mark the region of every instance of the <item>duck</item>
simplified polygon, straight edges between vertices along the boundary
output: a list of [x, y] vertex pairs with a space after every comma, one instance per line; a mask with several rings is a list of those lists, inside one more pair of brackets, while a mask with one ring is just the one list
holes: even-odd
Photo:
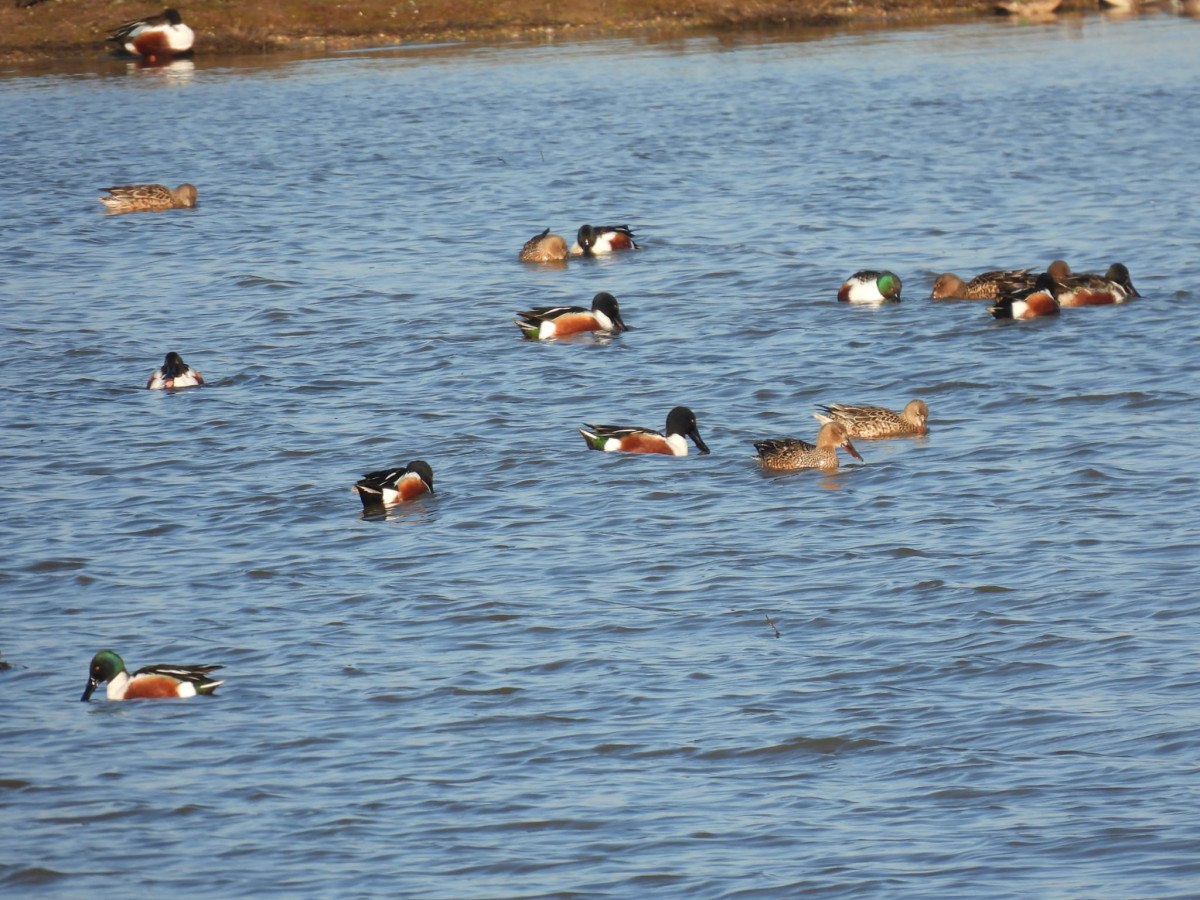
[[1060, 280], [1056, 297], [1062, 307], [1121, 304], [1132, 298], [1141, 296], [1132, 284], [1130, 275], [1126, 266], [1121, 263], [1113, 263], [1103, 275], [1085, 274], [1076, 275]]
[[138, 669], [131, 677], [122, 658], [110, 648], [99, 652], [93, 657], [89, 669], [89, 678], [81, 700], [87, 702], [100, 683], [107, 682], [106, 696], [108, 700], [188, 698], [201, 694], [209, 695], [225, 681], [211, 679], [207, 674], [223, 667], [219, 665], [152, 665]]
[[888, 408], [877, 406], [859, 406], [836, 404], [821, 407], [824, 412], [813, 413], [814, 417], [822, 424], [837, 423], [844, 427], [850, 437], [866, 439], [876, 439], [907, 436], [926, 435], [929, 412], [927, 405], [923, 400], [913, 399], [898, 413]]
[[393, 506], [414, 500], [426, 494], [434, 493], [432, 468], [423, 460], [414, 460], [407, 465], [366, 473], [352, 488], [359, 496], [364, 509]]
[[112, 212], [161, 211], [165, 210], [195, 207], [197, 199], [197, 188], [189, 183], [184, 183], [173, 189], [161, 184], [145, 184], [118, 186], [101, 188], [111, 196], [96, 198]]
[[890, 271], [863, 270], [852, 275], [839, 289], [837, 299], [842, 302], [873, 304], [901, 301], [901, 279]]
[[599, 292], [594, 296], [591, 310], [576, 306], [541, 307], [518, 313], [522, 320], [513, 320], [528, 340], [543, 340], [586, 332], [618, 333], [630, 329], [621, 318], [618, 301], [610, 292]]
[[[1032, 288], [1036, 282], [1038, 274], [1027, 268], [1016, 270], [996, 270], [983, 273], [966, 282], [953, 273], [942, 273], [935, 279], [930, 299], [995, 299], [1002, 294]], [[1070, 275], [1070, 266], [1064, 260], [1054, 260], [1046, 270], [1058, 281]]]
[[173, 8], [167, 8], [162, 14], [128, 22], [116, 28], [107, 40], [116, 44], [128, 53], [151, 61], [164, 60], [189, 53], [193, 49], [194, 31], [183, 22], [179, 12]]
[[854, 447], [847, 430], [840, 422], [832, 421], [822, 425], [818, 433], [815, 445], [799, 439], [790, 438], [761, 440], [753, 442], [757, 452], [756, 458], [763, 469], [776, 471], [815, 468], [830, 472], [837, 471], [839, 464], [837, 449], [842, 448], [855, 458], [862, 461], [862, 457]]
[[996, 319], [1028, 319], [1058, 315], [1060, 311], [1060, 304], [1056, 297], [1059, 288], [1053, 277], [1047, 272], [1039, 276], [1033, 288], [1004, 294], [997, 298], [995, 305], [988, 308]]
[[186, 364], [177, 352], [172, 351], [166, 354], [163, 365], [152, 373], [146, 385], [146, 389], [171, 389], [197, 386], [205, 384], [203, 378], [199, 372]]
[[588, 223], [579, 227], [576, 243], [569, 249], [572, 256], [595, 256], [628, 249], [641, 249], [634, 239], [634, 234], [628, 225], [593, 226]]
[[564, 238], [559, 235], [549, 233], [551, 229], [547, 228], [542, 232], [529, 239], [523, 246], [518, 258], [522, 262], [544, 263], [559, 262], [568, 259], [568, 247]]
[[678, 406], [669, 411], [666, 421], [665, 434], [646, 428], [623, 426], [584, 424], [584, 428], [578, 429], [590, 449], [609, 452], [648, 453], [669, 455], [682, 457], [688, 454], [688, 446], [685, 437], [690, 437], [701, 455], [711, 452], [699, 434], [696, 417], [690, 408]]

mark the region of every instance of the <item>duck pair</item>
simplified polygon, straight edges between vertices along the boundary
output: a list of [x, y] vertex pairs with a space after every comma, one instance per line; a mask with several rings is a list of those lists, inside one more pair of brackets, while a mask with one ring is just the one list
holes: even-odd
[[518, 257], [519, 261], [541, 263], [561, 262], [571, 256], [596, 256], [629, 249], [640, 249], [628, 225], [593, 226], [587, 223], [579, 228], [576, 241], [569, 249], [564, 238], [556, 234], [551, 234], [548, 228], [525, 243]]
[[[710, 453], [700, 435], [694, 414], [687, 407], [677, 407], [668, 414], [665, 433], [638, 427], [586, 424], [580, 431], [591, 449], [637, 453], [653, 453], [686, 457], [688, 449], [686, 438], [690, 437], [702, 454]], [[366, 512], [375, 512], [434, 493], [432, 468], [423, 460], [416, 460], [405, 466], [368, 473], [354, 485]]]
[[[430, 466], [424, 460], [416, 460], [404, 466], [367, 473], [355, 484], [354, 489], [359, 495], [366, 510], [384, 508], [413, 500], [426, 493], [433, 493], [433, 474]], [[173, 389], [203, 385], [204, 381], [199, 371], [187, 365], [178, 353], [172, 351], [167, 354], [163, 365], [151, 375], [147, 385], [147, 389]]]
[[1039, 275], [1031, 289], [1023, 289], [1001, 294], [989, 309], [996, 318], [1027, 319], [1057, 315], [1061, 308], [1120, 304], [1140, 295], [1133, 286], [1127, 269], [1122, 263], [1113, 263], [1103, 276], [1095, 274], [1070, 275], [1057, 277], [1049, 271]]
[[870, 440], [923, 435], [927, 434], [928, 408], [924, 401], [914, 398], [898, 413], [885, 407], [836, 404], [820, 407], [824, 411], [812, 414], [821, 424], [815, 444], [794, 438], [765, 440], [754, 442], [762, 469], [778, 471], [806, 468], [817, 468], [827, 471], [836, 471], [839, 467], [837, 449], [841, 448], [858, 460], [864, 460], [850, 441], [852, 437]]

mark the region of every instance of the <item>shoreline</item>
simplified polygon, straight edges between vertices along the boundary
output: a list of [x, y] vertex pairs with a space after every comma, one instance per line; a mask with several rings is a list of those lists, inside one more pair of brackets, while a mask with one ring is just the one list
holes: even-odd
[[[725, 0], [607, 0], [590, 9], [544, 0], [359, 0], [354, 5], [317, 0], [186, 0], [177, 7], [196, 34], [196, 53], [206, 56], [357, 49], [412, 44], [529, 40], [584, 39], [645, 34], [683, 35], [701, 31], [766, 31], [859, 24], [884, 26], [971, 20], [995, 14], [995, 3], [988, 0]], [[0, 65], [114, 57], [106, 38], [120, 23], [160, 12], [167, 0], [114, 0], [99, 4], [85, 0], [45, 0], [27, 8], [17, 8], [11, 0], [0, 0]], [[1083, 9], [1083, 4], [1068, 0], [1063, 9]]]

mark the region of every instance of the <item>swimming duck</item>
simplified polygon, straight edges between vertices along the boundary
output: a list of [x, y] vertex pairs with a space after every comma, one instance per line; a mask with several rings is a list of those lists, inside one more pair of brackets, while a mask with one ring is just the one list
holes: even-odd
[[358, 493], [364, 509], [392, 506], [413, 500], [427, 493], [433, 493], [433, 474], [430, 466], [424, 460], [414, 460], [406, 466], [366, 473], [352, 488]]
[[568, 247], [564, 238], [556, 234], [551, 234], [548, 228], [539, 234], [534, 236], [524, 244], [519, 256], [519, 261], [539, 263], [558, 262], [568, 258]]
[[202, 694], [210, 694], [225, 681], [211, 679], [207, 674], [223, 666], [217, 665], [154, 665], [143, 667], [130, 676], [121, 657], [112, 650], [102, 650], [93, 657], [89, 670], [89, 679], [81, 699], [86, 702], [101, 682], [108, 682], [106, 694], [108, 700], [186, 698]]
[[578, 229], [577, 242], [569, 249], [572, 256], [592, 256], [605, 254], [620, 250], [641, 248], [634, 242], [634, 235], [628, 225], [593, 226], [586, 223]]
[[1092, 274], [1081, 274], [1059, 280], [1060, 287], [1056, 296], [1061, 306], [1066, 307], [1119, 304], [1140, 295], [1132, 285], [1129, 271], [1122, 263], [1113, 263], [1103, 276]]
[[[936, 279], [929, 299], [995, 299], [1002, 294], [1032, 288], [1036, 282], [1038, 273], [1032, 273], [1031, 269], [1001, 270], [985, 272], [965, 282], [953, 273], [942, 273]], [[1061, 280], [1070, 274], [1069, 264], [1062, 260], [1054, 260], [1046, 270], [1057, 280]]]
[[617, 451], [632, 453], [651, 453], [678, 456], [686, 456], [689, 451], [685, 437], [690, 437], [702, 455], [710, 452], [699, 433], [695, 415], [688, 407], [677, 406], [671, 410], [666, 420], [665, 434], [646, 428], [623, 426], [585, 424], [579, 431], [591, 449], [610, 452]]
[[160, 184], [146, 184], [119, 186], [101, 188], [111, 196], [97, 198], [112, 212], [159, 211], [178, 208], [191, 208], [195, 206], [197, 198], [197, 190], [193, 184], [185, 183], [173, 189]]
[[852, 275], [839, 289], [837, 299], [842, 302], [878, 304], [889, 301], [900, 302], [901, 280], [892, 272], [884, 271], [863, 270]]
[[1059, 288], [1053, 277], [1048, 272], [1040, 274], [1033, 288], [1026, 290], [1021, 290], [1001, 295], [989, 310], [996, 318], [1029, 319], [1040, 317], [1058, 315], [1060, 311], [1060, 305], [1056, 297]]
[[585, 332], [604, 332], [611, 333], [629, 330], [621, 318], [618, 301], [611, 293], [601, 292], [595, 295], [591, 309], [574, 306], [540, 307], [517, 314], [525, 321], [513, 320], [529, 340], [542, 340]]
[[788, 470], [808, 468], [817, 468], [827, 471], [835, 471], [840, 467], [836, 449], [841, 447], [861, 462], [862, 458], [853, 446], [846, 428], [838, 422], [827, 422], [820, 427], [815, 445], [799, 439], [772, 439], [753, 442], [758, 453], [757, 458], [761, 467], [768, 470]]
[[152, 373], [146, 385], [147, 389], [167, 389], [180, 388], [203, 385], [204, 381], [200, 373], [186, 364], [178, 353], [172, 351], [166, 354], [163, 365]]
[[820, 407], [826, 412], [813, 414], [816, 419], [823, 424], [835, 422], [843, 426], [851, 438], [875, 439], [927, 434], [928, 408], [925, 402], [919, 399], [913, 399], [898, 413], [884, 407], [835, 404]]

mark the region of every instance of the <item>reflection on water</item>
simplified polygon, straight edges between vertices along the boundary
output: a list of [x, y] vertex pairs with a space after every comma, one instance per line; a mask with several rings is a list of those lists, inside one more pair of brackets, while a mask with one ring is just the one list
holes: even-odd
[[138, 73], [157, 75], [168, 80], [189, 81], [195, 71], [195, 62], [191, 59], [177, 59], [159, 62], [140, 58], [126, 62], [126, 71], [131, 74]]
[[[654, 883], [679, 896], [1185, 897], [1194, 892], [1196, 708], [1197, 394], [1193, 145], [1200, 130], [1194, 24], [1184, 18], [1069, 16], [1049, 25], [976, 24], [802, 33], [382, 50], [326, 57], [197, 58], [185, 69], [131, 70], [112, 60], [17, 70], [1, 80], [13, 164], [0, 169], [4, 448], [3, 684], [9, 712], [0, 880], [12, 891], [71, 899], [109, 890], [215, 896], [639, 897]], [[1057, 257], [1086, 272], [1125, 260], [1143, 297], [1118, 307], [1066, 310], [1054, 321], [1003, 327], [979, 303], [926, 300], [936, 274], [1043, 265]], [[915, 396], [932, 410], [928, 438], [857, 443], [863, 458], [833, 473], [759, 473], [750, 442], [767, 435], [814, 436], [820, 404], [902, 404]], [[88, 659], [105, 646], [140, 664], [202, 660], [225, 665], [221, 696], [175, 704], [78, 702]], [[678, 404], [693, 408], [712, 455], [669, 458], [589, 452], [575, 429], [590, 419], [654, 423]], [[634, 328], [614, 339], [525, 342], [511, 321], [519, 309], [588, 302], [609, 290]], [[551, 268], [516, 261], [530, 234], [599, 220], [631, 223], [643, 250]], [[369, 517], [350, 488], [363, 472], [418, 457], [434, 466], [437, 495]], [[111, 217], [92, 199], [105, 183], [196, 183], [196, 209]], [[905, 281], [904, 302], [860, 310], [834, 299], [847, 273], [886, 266]], [[173, 349], [206, 374], [204, 388], [146, 392], [144, 377]]]

